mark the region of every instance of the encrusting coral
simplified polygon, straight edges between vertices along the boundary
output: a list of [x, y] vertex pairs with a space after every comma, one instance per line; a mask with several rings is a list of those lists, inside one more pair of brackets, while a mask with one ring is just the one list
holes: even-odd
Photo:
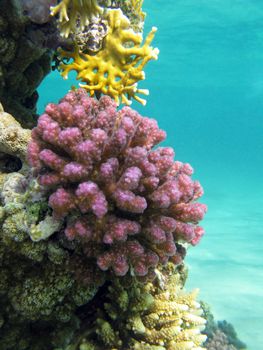
[[[0, 349], [9, 350], [44, 350], [67, 344], [71, 339], [80, 322], [76, 314], [77, 309], [91, 300], [104, 280], [103, 276], [88, 264], [85, 258], [85, 270], [80, 279], [78, 271], [83, 269], [83, 257], [72, 258], [69, 252], [76, 249], [76, 245], [63, 244], [64, 239], [54, 235], [49, 240], [47, 237], [57, 231], [59, 226], [54, 227], [54, 222], [50, 214], [50, 209], [35, 180], [28, 177], [28, 167], [24, 166], [19, 172], [10, 171], [7, 167], [0, 167]], [[14, 118], [1, 110], [0, 115], [0, 151], [2, 155], [8, 157], [14, 153], [24, 165], [26, 154], [26, 145], [30, 137], [30, 130], [22, 129]], [[38, 240], [37, 233], [42, 238], [40, 242], [33, 242]]]
[[45, 113], [38, 119], [38, 125], [33, 131], [28, 150], [28, 159], [40, 184], [49, 197], [49, 205], [52, 209], [54, 217], [61, 220], [65, 226], [65, 234], [68, 239], [82, 242], [86, 256], [95, 259], [102, 270], [113, 270], [116, 275], [123, 276], [130, 270], [133, 275], [144, 276], [151, 274], [158, 263], [164, 264], [169, 260], [180, 264], [185, 253], [184, 242], [196, 245], [203, 234], [203, 229], [197, 224], [206, 212], [206, 206], [195, 201], [204, 193], [198, 181], [192, 181], [191, 176], [193, 171], [190, 165], [174, 160], [174, 149], [166, 147], [152, 148], [166, 138], [165, 132], [159, 129], [155, 120], [142, 117], [135, 111], [126, 106], [117, 112], [115, 102], [105, 95], [98, 101], [87, 96], [84, 89], [68, 92], [58, 105], [50, 104], [46, 107]]
[[101, 18], [94, 18], [83, 30], [79, 30], [79, 28], [77, 28], [76, 32], [72, 35], [75, 42], [78, 46], [78, 49], [83, 53], [95, 53], [99, 51], [102, 47], [103, 40], [104, 38], [107, 34], [108, 29], [107, 22]]
[[122, 280], [115, 278], [109, 287], [104, 306], [97, 309], [96, 316], [93, 323], [82, 327], [82, 331], [78, 339], [68, 350], [100, 350], [104, 349], [111, 350], [198, 350], [205, 349], [201, 346], [206, 339], [206, 335], [200, 334], [205, 326], [206, 321], [202, 316], [202, 310], [199, 303], [196, 300], [197, 290], [189, 293], [182, 290], [180, 275], [174, 272], [169, 275], [167, 269], [164, 273], [159, 271], [158, 275], [159, 279], [144, 285], [134, 281], [129, 277]]
[[26, 156], [26, 152], [29, 141], [31, 137], [31, 130], [23, 129], [13, 116], [8, 113], [4, 113], [3, 107], [0, 102], [0, 152], [8, 155], [20, 158], [21, 161], [25, 161]]
[[91, 96], [103, 94], [107, 95], [113, 98], [117, 104], [123, 103], [129, 105], [132, 98], [145, 105], [146, 101], [138, 96], [138, 94], [148, 95], [148, 90], [136, 88], [138, 81], [146, 78], [143, 69], [149, 60], [153, 59], [157, 59], [159, 50], [150, 46], [157, 28], [153, 27], [143, 43], [142, 35], [133, 31], [127, 17], [125, 17], [120, 9], [114, 10], [108, 10], [104, 18], [108, 24], [108, 32], [103, 41], [102, 48], [95, 55], [81, 52], [76, 44], [74, 51], [70, 51], [60, 50], [60, 56], [67, 58], [73, 58], [72, 62], [60, 65], [61, 73], [64, 78], [68, 78], [68, 73], [74, 69], [77, 73], [77, 78], [86, 84], [79, 84], [88, 91]]
[[97, 15], [101, 13], [102, 9], [98, 5], [96, 0], [61, 0], [59, 4], [55, 6], [51, 7], [51, 15], [54, 16], [59, 15], [59, 22], [60, 32], [62, 36], [67, 37], [71, 34], [75, 32], [77, 28], [81, 30], [88, 25], [92, 17]]

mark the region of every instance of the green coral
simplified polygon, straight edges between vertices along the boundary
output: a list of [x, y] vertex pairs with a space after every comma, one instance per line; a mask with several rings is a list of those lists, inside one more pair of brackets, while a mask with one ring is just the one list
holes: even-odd
[[[26, 318], [31, 320], [44, 319], [52, 313], [58, 310], [65, 297], [68, 293], [73, 284], [73, 280], [70, 274], [60, 270], [49, 264], [44, 271], [35, 271], [34, 276], [29, 276], [24, 279], [13, 289], [8, 293], [13, 308], [21, 315]], [[56, 312], [55, 318], [60, 317], [59, 313]]]
[[[69, 247], [59, 234], [56, 226], [54, 229], [47, 202], [36, 183], [28, 181], [26, 177], [18, 173], [0, 174], [0, 291], [0, 349], [9, 350], [44, 350], [59, 347], [65, 348], [74, 337], [80, 323], [77, 313], [78, 309], [89, 303], [97, 292], [99, 285], [103, 283], [103, 277], [95, 272], [88, 269], [87, 260], [82, 258], [83, 254], [78, 247], [77, 251], [80, 255], [76, 265], [74, 250], [77, 246], [76, 244]], [[38, 228], [40, 236], [35, 237], [35, 243], [31, 238], [33, 228]], [[88, 283], [84, 282], [85, 278], [77, 274], [78, 268], [89, 276]], [[52, 238], [46, 232], [52, 232]]]
[[82, 327], [82, 333], [66, 350], [84, 350], [88, 349], [99, 350], [105, 349], [110, 350], [172, 350], [204, 349], [201, 346], [207, 337], [200, 332], [204, 329], [205, 320], [202, 316], [202, 310], [199, 303], [196, 302], [196, 292], [189, 293], [183, 292], [180, 280], [180, 276], [175, 270], [171, 273], [171, 264], [164, 270], [159, 272], [159, 278], [154, 281], [143, 284], [137, 282], [131, 277], [126, 277], [120, 280], [115, 278], [112, 283], [108, 288], [108, 292], [103, 296], [104, 302], [103, 307], [97, 308], [96, 318], [93, 323]]

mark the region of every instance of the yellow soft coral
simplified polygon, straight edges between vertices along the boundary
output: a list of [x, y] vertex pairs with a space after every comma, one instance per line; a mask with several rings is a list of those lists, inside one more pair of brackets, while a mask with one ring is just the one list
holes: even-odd
[[148, 90], [137, 88], [137, 81], [145, 79], [144, 67], [149, 60], [158, 58], [159, 50], [150, 46], [157, 28], [153, 27], [142, 46], [143, 37], [139, 34], [134, 32], [130, 27], [130, 22], [120, 9], [108, 11], [105, 18], [109, 24], [108, 33], [104, 40], [102, 49], [95, 55], [84, 54], [80, 52], [76, 45], [74, 52], [61, 51], [61, 56], [74, 59], [68, 64], [61, 64], [62, 75], [65, 79], [71, 70], [77, 71], [77, 79], [86, 83], [79, 85], [84, 88], [93, 96], [95, 93], [109, 95], [115, 100], [117, 104], [123, 103], [131, 105], [131, 97], [144, 105], [147, 102], [136, 94], [148, 95]]
[[60, 30], [61, 35], [67, 38], [69, 34], [75, 32], [76, 28], [83, 30], [85, 26], [89, 24], [90, 19], [94, 16], [98, 15], [102, 10], [98, 5], [96, 0], [62, 0], [57, 6], [51, 7], [51, 15], [54, 16], [59, 14]]

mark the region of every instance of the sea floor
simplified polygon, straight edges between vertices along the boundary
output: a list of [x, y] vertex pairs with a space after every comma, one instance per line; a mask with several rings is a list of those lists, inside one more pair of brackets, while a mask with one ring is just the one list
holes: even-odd
[[187, 283], [187, 288], [200, 288], [200, 299], [209, 303], [216, 319], [220, 320], [224, 319], [233, 324], [241, 340], [245, 342], [250, 350], [263, 350], [263, 342], [262, 322], [263, 316], [263, 216], [262, 212], [263, 204], [263, 187], [260, 179], [240, 184], [234, 175], [232, 179], [216, 180], [204, 182], [206, 189], [205, 203], [210, 207], [203, 224], [207, 233], [200, 245], [188, 251], [187, 263], [189, 267], [189, 277]]

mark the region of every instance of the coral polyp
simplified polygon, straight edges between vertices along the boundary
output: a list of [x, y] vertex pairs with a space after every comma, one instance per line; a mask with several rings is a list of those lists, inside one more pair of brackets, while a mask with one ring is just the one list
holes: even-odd
[[37, 127], [32, 131], [32, 139], [28, 149], [28, 159], [41, 186], [46, 189], [54, 217], [64, 222], [65, 234], [70, 241], [76, 239], [82, 241], [84, 252], [88, 257], [96, 259], [98, 265], [103, 271], [113, 270], [116, 275], [123, 276], [130, 270], [131, 274], [142, 276], [150, 275], [158, 263], [165, 264], [169, 259], [175, 263], [181, 262], [186, 250], [181, 243], [197, 244], [203, 234], [203, 229], [197, 224], [206, 212], [206, 206], [195, 201], [204, 193], [198, 181], [192, 181], [191, 176], [193, 171], [190, 165], [174, 160], [174, 152], [172, 148], [155, 146], [166, 138], [165, 132], [159, 129], [156, 120], [140, 116], [136, 111], [126, 107], [118, 111], [115, 102], [106, 95], [98, 101], [87, 96], [85, 90], [80, 89], [68, 93], [58, 105], [50, 104], [46, 107], [45, 113], [39, 118]]

